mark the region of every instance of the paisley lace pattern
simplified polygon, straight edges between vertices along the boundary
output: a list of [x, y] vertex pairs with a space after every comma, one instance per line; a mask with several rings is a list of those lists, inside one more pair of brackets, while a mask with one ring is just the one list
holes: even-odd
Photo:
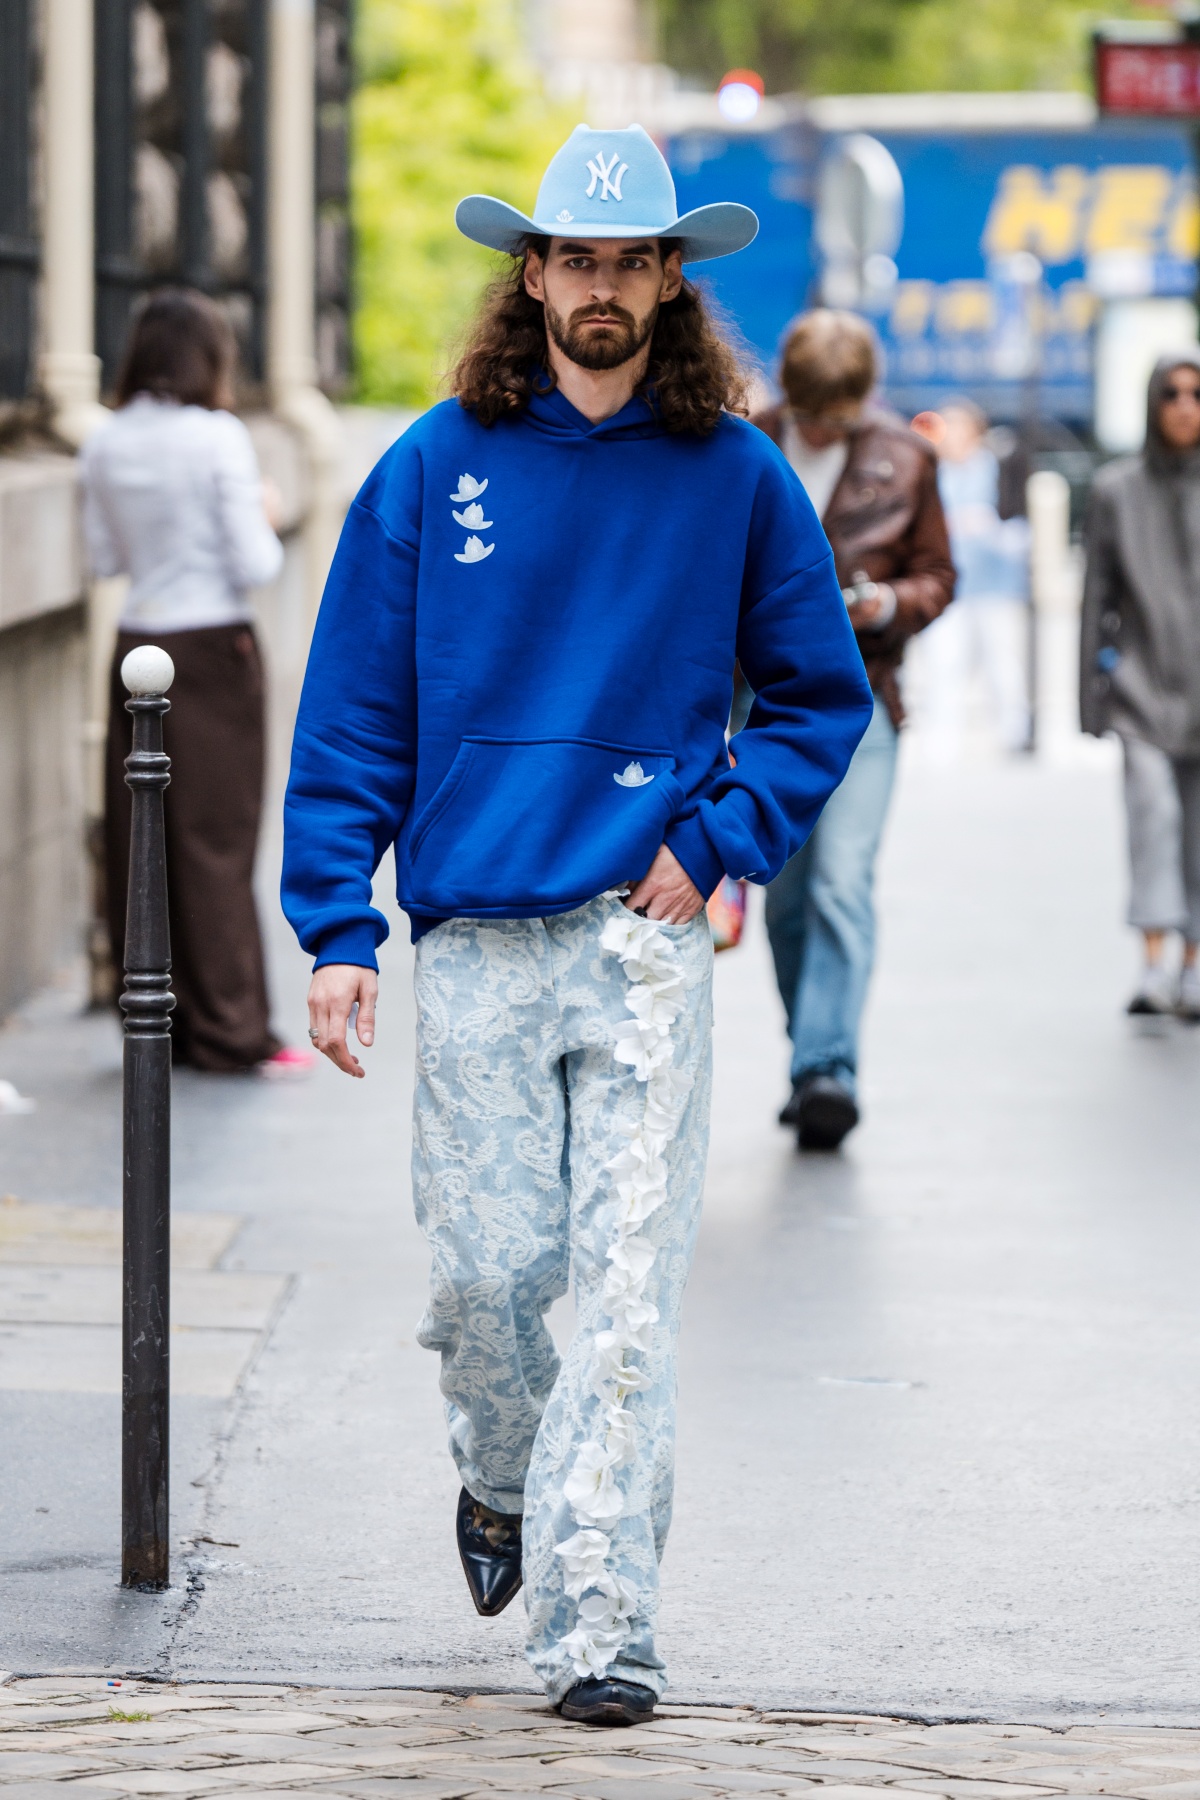
[[615, 1232], [605, 1256], [609, 1264], [602, 1297], [612, 1327], [596, 1335], [592, 1389], [603, 1405], [601, 1434], [581, 1444], [563, 1492], [581, 1529], [555, 1547], [563, 1561], [565, 1593], [580, 1601], [577, 1626], [562, 1643], [579, 1678], [603, 1676], [628, 1639], [638, 1600], [632, 1584], [608, 1566], [611, 1541], [604, 1528], [620, 1517], [626, 1503], [617, 1473], [635, 1459], [637, 1426], [626, 1406], [630, 1396], [650, 1384], [646, 1372], [628, 1356], [651, 1349], [650, 1332], [661, 1316], [645, 1291], [656, 1257], [656, 1247], [640, 1228], [668, 1199], [666, 1152], [678, 1129], [691, 1080], [687, 1072], [674, 1068], [671, 1029], [684, 1007], [684, 974], [676, 947], [656, 923], [624, 910], [605, 924], [600, 947], [618, 959], [631, 986], [625, 1004], [632, 1017], [618, 1024], [613, 1054], [617, 1063], [628, 1065], [645, 1090], [644, 1113], [628, 1130], [628, 1142], [604, 1167], [615, 1178]]
[[[660, 927], [631, 915], [616, 896], [603, 896], [572, 913], [540, 920], [448, 921], [417, 945], [418, 1053], [413, 1165], [415, 1203], [433, 1258], [430, 1303], [417, 1335], [440, 1352], [452, 1452], [468, 1492], [499, 1513], [524, 1512], [524, 1569], [529, 1658], [556, 1702], [586, 1671], [604, 1670], [662, 1692], [666, 1673], [654, 1646], [659, 1565], [671, 1514], [678, 1317], [698, 1219], [707, 1142], [712, 947], [704, 915], [686, 927]], [[578, 1329], [560, 1364], [543, 1315], [566, 1289], [572, 1266]]]

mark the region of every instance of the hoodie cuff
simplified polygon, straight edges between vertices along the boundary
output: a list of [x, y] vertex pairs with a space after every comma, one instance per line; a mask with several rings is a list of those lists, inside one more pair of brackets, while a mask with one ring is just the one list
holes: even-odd
[[697, 815], [693, 815], [674, 822], [666, 831], [664, 842], [676, 857], [706, 902], [720, 884], [726, 873], [723, 863], [713, 847]]
[[330, 964], [355, 965], [375, 971], [379, 970], [376, 955], [376, 930], [369, 921], [357, 921], [334, 931], [324, 939], [314, 961], [314, 970]]

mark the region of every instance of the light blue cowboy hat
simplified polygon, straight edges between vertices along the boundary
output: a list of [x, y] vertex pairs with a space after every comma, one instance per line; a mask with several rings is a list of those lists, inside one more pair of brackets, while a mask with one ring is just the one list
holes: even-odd
[[550, 161], [540, 186], [532, 218], [492, 196], [472, 195], [459, 202], [455, 216], [457, 227], [467, 237], [492, 249], [516, 254], [529, 234], [633, 240], [664, 237], [683, 239], [683, 261], [695, 262], [724, 256], [748, 246], [758, 232], [758, 218], [749, 207], [728, 201], [706, 205], [679, 217], [674, 184], [667, 162], [643, 127], [635, 125], [619, 130], [596, 130], [581, 124]]

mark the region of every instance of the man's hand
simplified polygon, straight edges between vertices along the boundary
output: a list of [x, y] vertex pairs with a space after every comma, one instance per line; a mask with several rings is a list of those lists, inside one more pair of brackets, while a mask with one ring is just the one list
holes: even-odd
[[872, 597], [871, 599], [849, 603], [847, 610], [848, 616], [853, 629], [858, 632], [876, 628], [881, 607], [878, 598]]
[[664, 844], [658, 851], [647, 874], [635, 885], [624, 903], [630, 910], [642, 912], [652, 920], [673, 924], [687, 923], [703, 909], [705, 900], [668, 847]]
[[896, 612], [897, 598], [891, 584], [862, 582], [842, 591], [851, 624], [855, 632], [880, 632], [889, 625]]
[[344, 1072], [361, 1079], [366, 1073], [347, 1045], [347, 1026], [354, 1004], [358, 1005], [356, 1028], [358, 1040], [365, 1048], [373, 1043], [378, 979], [374, 971], [355, 965], [328, 964], [315, 971], [309, 990], [308, 1005], [311, 1030], [317, 1034], [312, 1040], [316, 1048]]

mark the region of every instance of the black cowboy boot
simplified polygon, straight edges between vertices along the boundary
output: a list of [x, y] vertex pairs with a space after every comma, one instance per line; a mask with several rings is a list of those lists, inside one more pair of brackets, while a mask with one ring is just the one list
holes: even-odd
[[456, 1523], [458, 1548], [471, 1597], [478, 1613], [487, 1617], [495, 1616], [504, 1610], [522, 1585], [521, 1515], [506, 1515], [495, 1511], [478, 1502], [463, 1487], [459, 1497]]
[[602, 1726], [628, 1726], [649, 1720], [653, 1715], [656, 1703], [656, 1694], [646, 1687], [621, 1679], [605, 1677], [586, 1679], [576, 1684], [565, 1696], [558, 1709], [565, 1719]]

